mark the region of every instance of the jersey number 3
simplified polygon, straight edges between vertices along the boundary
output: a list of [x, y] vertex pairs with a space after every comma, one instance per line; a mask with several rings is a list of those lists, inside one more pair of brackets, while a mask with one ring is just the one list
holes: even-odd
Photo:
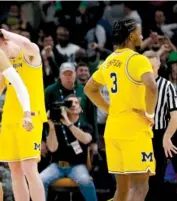
[[112, 72], [110, 75], [111, 78], [113, 82], [113, 87], [111, 89], [112, 94], [113, 93], [117, 93], [118, 89], [117, 77], [116, 73]]

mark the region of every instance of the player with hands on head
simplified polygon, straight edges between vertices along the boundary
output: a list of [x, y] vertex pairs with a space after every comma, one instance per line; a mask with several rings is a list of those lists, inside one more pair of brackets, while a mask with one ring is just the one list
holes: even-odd
[[[24, 128], [28, 131], [31, 131], [33, 128], [33, 126], [31, 118], [31, 112], [30, 101], [28, 91], [25, 85], [20, 77], [13, 67], [9, 60], [9, 59], [1, 47], [0, 45], [0, 69], [1, 75], [0, 73], [1, 81], [0, 79], [1, 83], [0, 89], [1, 93], [2, 93], [5, 87], [5, 82], [4, 77], [9, 81], [14, 88], [20, 103], [24, 112], [24, 115], [22, 123]], [[1, 44], [6, 42], [3, 35], [3, 30], [0, 30], [0, 34]]]
[[44, 93], [42, 68], [40, 52], [38, 46], [30, 41], [29, 39], [17, 34], [1, 29], [0, 44], [0, 63], [2, 75], [0, 81], [1, 81], [0, 88], [1, 93], [5, 87], [7, 88], [4, 106], [3, 105], [2, 126], [0, 138], [0, 161], [7, 162], [10, 168], [15, 201], [29, 201], [31, 196], [32, 201], [45, 201], [45, 197], [44, 188], [38, 172], [37, 162], [40, 160], [40, 154], [43, 123], [47, 121], [44, 99]]

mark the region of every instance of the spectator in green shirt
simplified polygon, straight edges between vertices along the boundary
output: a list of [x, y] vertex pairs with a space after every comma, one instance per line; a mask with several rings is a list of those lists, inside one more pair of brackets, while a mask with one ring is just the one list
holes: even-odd
[[46, 109], [49, 110], [51, 104], [57, 101], [62, 101], [70, 94], [76, 94], [77, 98], [78, 96], [81, 101], [81, 105], [83, 110], [81, 117], [82, 120], [92, 125], [94, 131], [92, 136], [93, 142], [91, 147], [92, 147], [94, 152], [97, 152], [97, 147], [96, 143], [98, 136], [97, 126], [96, 115], [96, 109], [95, 107], [85, 95], [83, 91], [83, 85], [77, 83], [76, 80], [76, 70], [74, 64], [69, 62], [68, 62], [61, 64], [59, 78], [57, 82], [47, 87], [45, 91], [45, 95]]
[[86, 63], [82, 62], [81, 62], [79, 63], [78, 63], [76, 68], [77, 82], [78, 83], [84, 86], [85, 86], [85, 85], [90, 77], [89, 68], [89, 67]]

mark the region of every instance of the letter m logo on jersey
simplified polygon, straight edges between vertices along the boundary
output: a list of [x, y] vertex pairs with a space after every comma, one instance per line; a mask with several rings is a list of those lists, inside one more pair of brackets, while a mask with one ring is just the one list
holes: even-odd
[[153, 160], [153, 153], [152, 152], [148, 153], [144, 152], [141, 152], [142, 156], [142, 162], [147, 162], [148, 161], [152, 162]]
[[40, 150], [40, 144], [34, 143], [34, 150]]

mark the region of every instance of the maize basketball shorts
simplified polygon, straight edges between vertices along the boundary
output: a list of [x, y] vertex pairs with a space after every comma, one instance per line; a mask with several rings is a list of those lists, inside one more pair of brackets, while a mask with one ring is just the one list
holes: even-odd
[[0, 134], [0, 161], [8, 162], [19, 161], [27, 159], [35, 158], [38, 160], [40, 160], [41, 141], [42, 137], [43, 122], [42, 122], [40, 117], [39, 116], [36, 116], [32, 117], [34, 127], [32, 131], [30, 132], [26, 131], [22, 126], [22, 123], [2, 124], [2, 126]]
[[105, 138], [106, 154], [109, 173], [120, 174], [142, 173], [145, 173], [149, 171], [151, 175], [155, 174], [155, 160], [153, 150], [152, 140], [148, 133], [145, 132], [141, 134], [139, 138], [129, 140], [125, 139], [126, 140], [120, 139], [113, 139]]

